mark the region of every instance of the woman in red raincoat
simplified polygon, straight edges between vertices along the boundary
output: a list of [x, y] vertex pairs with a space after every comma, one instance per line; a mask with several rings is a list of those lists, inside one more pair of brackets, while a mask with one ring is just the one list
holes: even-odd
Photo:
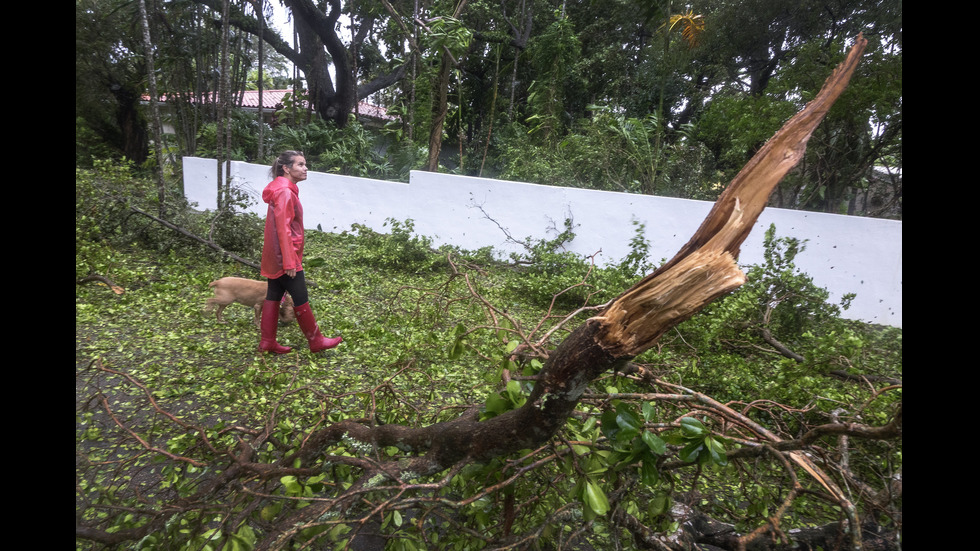
[[294, 302], [297, 322], [308, 341], [312, 353], [335, 347], [342, 341], [342, 337], [327, 338], [322, 335], [311, 309], [302, 264], [304, 240], [303, 211], [298, 195], [297, 183], [307, 179], [307, 167], [304, 153], [297, 151], [285, 151], [276, 160], [269, 171], [273, 179], [262, 192], [262, 199], [269, 205], [266, 219], [261, 266], [261, 274], [268, 279], [267, 295], [263, 304], [261, 322], [260, 350], [283, 354], [291, 351], [291, 347], [280, 345], [276, 340], [279, 306], [285, 293], [289, 292]]

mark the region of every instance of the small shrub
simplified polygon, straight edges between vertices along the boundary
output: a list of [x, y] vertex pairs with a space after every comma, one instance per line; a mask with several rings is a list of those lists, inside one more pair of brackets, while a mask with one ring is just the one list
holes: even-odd
[[773, 400], [802, 406], [810, 400], [820, 384], [825, 397], [832, 394], [826, 390], [826, 375], [834, 371], [854, 369], [859, 366], [866, 339], [853, 329], [860, 324], [839, 318], [841, 308], [845, 308], [854, 295], [844, 297], [841, 307], [828, 302], [829, 292], [813, 283], [812, 278], [798, 269], [793, 261], [805, 248], [805, 243], [793, 238], [776, 237], [774, 225], [769, 227], [764, 240], [765, 256], [762, 264], [748, 267], [746, 284], [730, 295], [707, 306], [702, 313], [677, 328], [683, 339], [706, 360], [686, 365], [678, 373], [686, 377], [694, 376], [706, 391], [715, 392], [721, 397], [732, 397], [763, 389]]
[[352, 230], [357, 236], [351, 258], [353, 262], [363, 265], [386, 269], [393, 269], [411, 273], [429, 271], [446, 266], [445, 258], [433, 250], [431, 238], [414, 234], [414, 223], [411, 219], [401, 222], [389, 217], [383, 225], [390, 227], [390, 233], [386, 234], [377, 232], [361, 224], [352, 224]]
[[509, 289], [526, 297], [535, 304], [546, 307], [554, 300], [556, 305], [567, 307], [579, 306], [586, 302], [594, 291], [594, 285], [585, 282], [593, 269], [591, 262], [576, 253], [564, 250], [565, 244], [575, 239], [572, 219], [565, 219], [564, 230], [552, 239], [533, 240], [528, 237], [523, 243], [526, 253], [512, 253], [510, 257], [516, 269], [508, 284]]
[[[152, 179], [143, 175], [129, 162], [95, 160], [92, 169], [76, 168], [76, 244], [77, 258], [87, 259], [99, 256], [82, 253], [95, 245], [116, 248], [134, 245], [161, 251], [199, 247], [209, 252], [200, 242], [173, 230], [143, 215], [159, 216], [160, 210], [158, 191]], [[169, 223], [203, 239], [210, 239], [223, 248], [244, 256], [258, 258], [261, 251], [263, 223], [257, 216], [243, 213], [249, 200], [246, 195], [233, 192], [228, 209], [220, 214], [198, 212], [192, 208], [173, 185], [167, 192], [167, 200], [164, 217]], [[99, 269], [89, 267], [93, 272]]]

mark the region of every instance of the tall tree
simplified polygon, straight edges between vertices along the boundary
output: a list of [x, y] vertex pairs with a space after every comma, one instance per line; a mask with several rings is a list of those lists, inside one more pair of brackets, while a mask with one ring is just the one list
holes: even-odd
[[[699, 50], [699, 62], [714, 68], [716, 74], [725, 76], [713, 86], [717, 91], [702, 103], [704, 112], [693, 119], [699, 128], [698, 137], [713, 151], [723, 171], [732, 173], [764, 143], [770, 133], [808, 98], [799, 91], [811, 86], [818, 68], [828, 66], [840, 59], [842, 46], [860, 31], [869, 39], [868, 53], [851, 87], [822, 125], [798, 170], [788, 176], [772, 198], [775, 206], [855, 214], [874, 211], [857, 201], [880, 181], [875, 166], [900, 167], [902, 114], [901, 44], [902, 40], [901, 3], [884, 0], [842, 0], [838, 2], [803, 1], [790, 4], [769, 0], [753, 0], [736, 6], [723, 2], [707, 4], [712, 8], [712, 29], [705, 37], [705, 47]], [[900, 186], [890, 191], [892, 205], [900, 205]]]
[[156, 154], [156, 161], [157, 167], [156, 171], [159, 207], [159, 215], [164, 218], [166, 211], [166, 189], [164, 175], [163, 136], [162, 125], [159, 110], [159, 95], [156, 80], [153, 48], [145, 0], [139, 0], [139, 7], [147, 69], [147, 77], [149, 93], [149, 102], [152, 117], [154, 141], [154, 150]]
[[[220, 77], [216, 102], [218, 115], [217, 120], [216, 144], [217, 170], [217, 198], [216, 203], [220, 211], [225, 207], [230, 197], [230, 147], [231, 143], [230, 114], [231, 83], [230, 72], [230, 26], [226, 24], [221, 26]], [[222, 9], [221, 14], [222, 22], [228, 23], [230, 0], [222, 0]]]
[[140, 107], [147, 73], [143, 53], [144, 46], [139, 25], [140, 17], [137, 4], [118, 0], [78, 0], [76, 4], [76, 116], [118, 155], [141, 164], [148, 157], [149, 143], [146, 121]]
[[466, 6], [467, 0], [459, 0], [451, 16], [447, 17], [435, 17], [428, 23], [432, 26], [426, 30], [433, 40], [432, 46], [439, 59], [439, 69], [435, 78], [432, 109], [432, 122], [429, 135], [429, 149], [426, 170], [434, 172], [438, 170], [445, 121], [448, 113], [448, 94], [452, 72], [459, 63], [459, 56], [464, 55], [470, 44], [471, 32], [463, 26], [458, 17]]
[[508, 16], [508, 4], [505, 0], [501, 0], [502, 18], [510, 30], [512, 37], [510, 44], [514, 47], [514, 52], [510, 88], [510, 101], [508, 105], [508, 119], [513, 121], [513, 111], [517, 86], [517, 79], [520, 55], [527, 47], [532, 33], [534, 17], [534, 0], [518, 0], [517, 4], [511, 11], [515, 12], [512, 16]]
[[[321, 5], [311, 0], [282, 0], [292, 14], [299, 46], [294, 48], [274, 30], [264, 26], [260, 27], [254, 18], [248, 17], [239, 10], [233, 9], [229, 23], [264, 40], [268, 45], [291, 61], [305, 76], [313, 108], [322, 120], [331, 120], [341, 127], [346, 126], [349, 116], [354, 110], [358, 98], [366, 97], [397, 82], [404, 74], [406, 67], [402, 64], [366, 83], [357, 84], [352, 53], [364, 40], [374, 21], [369, 17], [359, 23], [360, 31], [352, 36], [351, 45], [346, 45], [337, 33], [339, 19], [344, 13], [341, 0], [328, 0]], [[215, 10], [220, 7], [216, 0], [194, 0]]]
[[[258, 41], [257, 79], [258, 93], [258, 107], [257, 111], [258, 129], [258, 144], [257, 157], [260, 159], [264, 158], [264, 91], [264, 41], [260, 39]], [[259, 26], [259, 34], [263, 34], [265, 27], [265, 19], [264, 12], [265, 0], [253, 0], [252, 3]]]

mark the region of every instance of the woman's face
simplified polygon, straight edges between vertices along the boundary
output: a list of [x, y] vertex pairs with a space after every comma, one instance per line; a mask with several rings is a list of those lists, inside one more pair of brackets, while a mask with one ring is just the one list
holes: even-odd
[[295, 156], [291, 165], [283, 166], [284, 176], [294, 184], [307, 179], [307, 167], [305, 157], [301, 156]]

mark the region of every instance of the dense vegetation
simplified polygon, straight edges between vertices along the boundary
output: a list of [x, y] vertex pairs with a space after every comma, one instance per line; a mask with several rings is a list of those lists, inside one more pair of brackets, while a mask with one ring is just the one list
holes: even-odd
[[[632, 255], [616, 266], [598, 268], [548, 242], [529, 243], [526, 254], [500, 260], [489, 251], [436, 250], [405, 221], [392, 221], [386, 235], [359, 226], [340, 234], [308, 232], [307, 267], [314, 307], [322, 326], [346, 337], [341, 347], [318, 356], [305, 351], [297, 326], [283, 327], [281, 337], [301, 350], [281, 357], [259, 356], [251, 310], [231, 306], [226, 326], [201, 313], [210, 280], [229, 275], [258, 278], [254, 270], [150, 219], [158, 206], [155, 185], [124, 164], [100, 163], [76, 173], [76, 549], [250, 549], [288, 512], [337, 495], [373, 460], [401, 456], [410, 450], [364, 449], [352, 439], [326, 449], [314, 469], [296, 469], [292, 459], [315, 427], [349, 418], [390, 425], [420, 426], [452, 418], [474, 404], [489, 418], [525, 401], [546, 355], [577, 324], [653, 267], [645, 252], [647, 228], [638, 228]], [[766, 263], [750, 268], [748, 284], [682, 325], [620, 373], [608, 373], [594, 383], [565, 427], [547, 446], [484, 464], [472, 463], [427, 479], [378, 480], [345, 515], [315, 520], [283, 547], [341, 549], [370, 543], [350, 536], [375, 529], [386, 535], [387, 549], [566, 549], [665, 548], [653, 535], [689, 534], [689, 519], [726, 524], [761, 547], [816, 527], [835, 526], [819, 544], [827, 550], [842, 538], [837, 522], [860, 518], [876, 527], [882, 542], [866, 532], [866, 543], [896, 548], [901, 544], [902, 433], [888, 430], [901, 414], [902, 331], [841, 320], [823, 292], [792, 264], [806, 244], [779, 238], [777, 227], [766, 236]], [[167, 210], [180, 227], [246, 259], [257, 259], [262, 226], [253, 216], [200, 214], [174, 203]], [[791, 449], [805, 450], [815, 466], [846, 492], [852, 512], [811, 474], [786, 462]], [[242, 445], [251, 450], [262, 470], [237, 473]]]
[[[161, 158], [195, 155], [263, 162], [286, 147], [304, 150], [314, 169], [405, 180], [408, 170], [421, 168], [531, 182], [711, 200], [783, 122], [809, 99], [860, 32], [870, 41], [857, 75], [811, 140], [806, 157], [771, 198], [774, 206], [900, 219], [902, 214], [902, 2], [895, 0], [704, 0], [689, 3], [667, 0], [560, 1], [556, 0], [328, 0], [180, 0], [76, 0], [76, 159], [83, 167], [109, 155], [158, 164], [149, 145], [164, 143]], [[298, 91], [278, 110], [274, 127], [259, 123], [258, 116], [229, 109], [238, 93], [263, 86]], [[353, 115], [356, 99], [380, 104], [398, 118], [378, 133], [361, 128]], [[150, 92], [150, 75], [159, 96], [167, 98], [162, 120], [172, 128], [166, 134], [152, 126], [153, 117], [141, 99]], [[273, 26], [272, 4], [280, 4], [295, 24], [295, 34]]]
[[[535, 401], [551, 353], [604, 304], [657, 266], [646, 246], [660, 228], [638, 226], [628, 258], [604, 268], [561, 250], [571, 230], [550, 241], [526, 241], [526, 251], [502, 259], [491, 250], [437, 249], [406, 220], [390, 220], [385, 234], [358, 225], [338, 234], [309, 231], [305, 267], [319, 324], [346, 339], [338, 349], [312, 356], [295, 325], [281, 328], [280, 338], [298, 350], [280, 357], [258, 355], [251, 310], [231, 306], [224, 326], [202, 312], [210, 281], [228, 275], [256, 278], [262, 224], [228, 187], [217, 212], [196, 212], [181, 197], [180, 157], [193, 155], [264, 162], [283, 149], [302, 149], [315, 170], [399, 180], [419, 168], [571, 186], [711, 200], [787, 118], [808, 101], [860, 32], [869, 40], [856, 75], [812, 136], [804, 158], [770, 197], [773, 206], [902, 218], [902, 9], [894, 0], [707, 0], [690, 5], [664, 0], [280, 1], [295, 24], [296, 41], [270, 26], [272, 4], [263, 0], [76, 0], [76, 549], [688, 549], [707, 544], [728, 549], [899, 549], [902, 531], [902, 331], [843, 320], [824, 292], [793, 265], [807, 244], [766, 233], [766, 262], [749, 268], [746, 285], [665, 334], [654, 347], [592, 381], [548, 443], [481, 461], [465, 458], [435, 474], [385, 473], [383, 465], [408, 465], [417, 449], [367, 445], [350, 433], [320, 441], [323, 427], [415, 428], [470, 416], [484, 428]], [[259, 87], [295, 89], [268, 126], [254, 114], [232, 109], [236, 93]], [[381, 129], [362, 126], [352, 111], [366, 97], [399, 118]]]

